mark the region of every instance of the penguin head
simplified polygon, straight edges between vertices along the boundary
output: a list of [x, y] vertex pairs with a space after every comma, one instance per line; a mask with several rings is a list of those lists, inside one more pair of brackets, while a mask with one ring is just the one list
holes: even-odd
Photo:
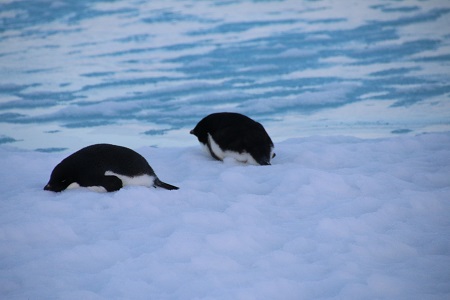
[[51, 174], [50, 179], [46, 186], [45, 185], [44, 190], [56, 192], [60, 192], [64, 190], [71, 184], [74, 182], [71, 175], [70, 174], [66, 169], [64, 165], [58, 164], [54, 169]]
[[275, 156], [274, 149], [274, 145], [270, 137], [266, 134], [262, 134], [258, 131], [252, 131], [251, 134], [248, 134], [246, 139], [243, 144], [243, 148], [247, 150], [247, 151], [259, 165], [271, 165], [271, 161]]
[[263, 149], [266, 147], [250, 147], [249, 152], [253, 158], [258, 164], [263, 166], [266, 165], [271, 165], [271, 160], [275, 155], [272, 151], [271, 149]]
[[214, 135], [218, 131], [223, 130], [223, 128], [230, 125], [229, 113], [214, 113], [205, 117], [198, 122], [194, 129], [191, 130], [190, 133], [196, 136], [201, 144], [206, 145], [208, 142], [208, 135]]
[[208, 137], [208, 133], [207, 131], [202, 124], [199, 123], [195, 128], [190, 131], [190, 135], [191, 134], [195, 135], [198, 139], [200, 143], [205, 144], [207, 144]]

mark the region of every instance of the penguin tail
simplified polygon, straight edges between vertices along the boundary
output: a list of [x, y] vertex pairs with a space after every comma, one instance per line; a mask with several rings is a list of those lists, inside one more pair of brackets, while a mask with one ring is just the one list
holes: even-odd
[[159, 187], [169, 190], [177, 190], [180, 188], [169, 184], [162, 181], [157, 178], [156, 178], [154, 182], [155, 187]]

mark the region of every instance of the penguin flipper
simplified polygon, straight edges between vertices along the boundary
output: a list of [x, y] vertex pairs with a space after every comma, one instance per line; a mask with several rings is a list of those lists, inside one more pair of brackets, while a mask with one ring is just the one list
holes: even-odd
[[102, 186], [106, 189], [107, 192], [111, 192], [120, 190], [123, 186], [122, 180], [116, 176], [108, 175], [107, 175], [103, 177], [103, 179], [101, 185]]
[[167, 183], [163, 182], [157, 178], [156, 178], [154, 182], [154, 186], [156, 187], [160, 187], [168, 190], [177, 190], [180, 188], [175, 186], [174, 186]]

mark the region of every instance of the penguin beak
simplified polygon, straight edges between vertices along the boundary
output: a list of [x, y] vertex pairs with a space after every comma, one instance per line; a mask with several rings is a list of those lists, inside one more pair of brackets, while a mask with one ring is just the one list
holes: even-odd
[[190, 135], [191, 134], [195, 135], [194, 130], [194, 129], [190, 131]]
[[44, 188], [44, 190], [49, 191], [51, 190], [51, 188], [50, 184], [47, 184]]

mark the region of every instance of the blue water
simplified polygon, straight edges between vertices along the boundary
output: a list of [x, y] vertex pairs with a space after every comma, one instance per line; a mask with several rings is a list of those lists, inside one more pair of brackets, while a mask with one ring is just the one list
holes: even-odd
[[79, 148], [83, 145], [103, 141], [132, 146], [182, 146], [198, 143], [188, 133], [203, 116], [215, 111], [236, 111], [246, 114], [263, 123], [275, 141], [306, 135], [349, 135], [361, 137], [376, 137], [450, 130], [450, 1], [357, 1], [351, 4], [346, 1], [72, 1], [7, 0], [0, 3], [0, 144], [41, 151], [56, 151]]

